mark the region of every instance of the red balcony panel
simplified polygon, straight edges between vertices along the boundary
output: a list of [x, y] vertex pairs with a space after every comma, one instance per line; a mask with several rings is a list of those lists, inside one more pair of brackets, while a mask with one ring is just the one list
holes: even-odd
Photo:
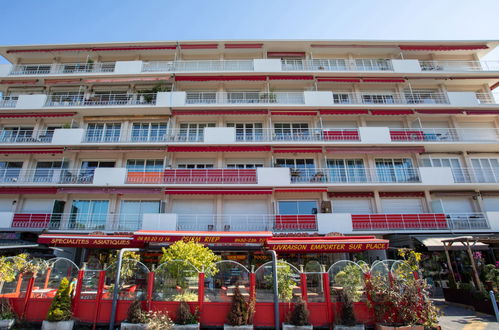
[[323, 136], [325, 141], [344, 140], [360, 140], [359, 133], [357, 130], [346, 131], [342, 130], [334, 131], [336, 130], [329, 130], [323, 132]]
[[449, 228], [445, 214], [382, 214], [358, 215], [352, 214], [352, 225], [354, 230], [396, 230], [400, 229], [407, 230], [413, 229], [416, 230], [429, 229], [433, 230], [442, 229], [449, 229]]
[[31, 213], [23, 214], [18, 214], [14, 214], [14, 215], [11, 227], [14, 228], [46, 228], [50, 222], [51, 214], [29, 214]]
[[407, 131], [405, 130], [398, 131], [394, 130], [391, 130], [390, 133], [391, 139], [395, 141], [423, 141], [424, 139], [424, 134], [422, 131], [414, 130]]
[[275, 222], [275, 230], [315, 230], [317, 227], [317, 222], [316, 215], [276, 215]]

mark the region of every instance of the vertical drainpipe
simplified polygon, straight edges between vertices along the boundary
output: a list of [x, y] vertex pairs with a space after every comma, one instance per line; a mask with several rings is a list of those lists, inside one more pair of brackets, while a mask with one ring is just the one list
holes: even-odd
[[278, 285], [277, 276], [277, 255], [275, 251], [274, 250], [270, 250], [266, 252], [270, 254], [271, 254], [272, 260], [272, 272], [274, 300], [274, 313], [275, 325], [275, 329], [280, 329], [279, 305]]

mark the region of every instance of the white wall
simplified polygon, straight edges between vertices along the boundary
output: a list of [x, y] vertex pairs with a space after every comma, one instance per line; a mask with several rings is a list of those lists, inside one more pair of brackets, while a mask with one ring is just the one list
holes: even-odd
[[395, 72], [406, 73], [415, 73], [420, 72], [422, 71], [418, 60], [401, 60], [393, 59], [391, 60], [393, 68]]
[[290, 168], [257, 168], [257, 184], [267, 186], [277, 186], [290, 185], [291, 183]]
[[142, 66], [143, 62], [141, 61], [117, 61], [115, 64], [115, 68], [114, 73], [117, 74], [138, 74], [142, 72]]
[[177, 227], [177, 214], [171, 213], [162, 213], [158, 214], [143, 214], [142, 219], [143, 217], [142, 224], [142, 230], [154, 230], [171, 231], [175, 231]]
[[332, 92], [326, 91], [304, 91], [304, 95], [305, 105], [310, 106], [329, 106], [333, 105], [333, 96]]
[[359, 127], [359, 134], [361, 142], [368, 143], [390, 143], [391, 141], [390, 133], [389, 128], [385, 127]]
[[168, 92], [158, 92], [156, 96], [156, 106], [161, 107], [171, 107], [172, 97], [172, 93]]
[[105, 186], [122, 185], [125, 183], [127, 172], [127, 168], [96, 168], [94, 174], [93, 185]]
[[84, 129], [55, 129], [53, 135], [52, 144], [59, 145], [74, 145], [79, 144], [82, 142], [84, 135]]
[[41, 109], [45, 104], [47, 97], [47, 95], [43, 94], [36, 94], [32, 95], [20, 95], [16, 104], [16, 108], [25, 109]]
[[347, 213], [317, 213], [318, 231], [319, 234], [325, 234], [335, 232], [346, 234], [350, 234], [353, 233], [353, 230], [351, 214]]
[[0, 77], [4, 77], [9, 75], [9, 74], [12, 69], [12, 65], [10, 64], [0, 64]]
[[[180, 91], [176, 91], [174, 92], [165, 92], [166, 96], [165, 96], [168, 100], [165, 106], [170, 107], [186, 106], [186, 92]], [[157, 105], [159, 106], [159, 99], [156, 104]], [[158, 93], [158, 99], [159, 97], [159, 93]]]
[[208, 127], [204, 129], [204, 142], [208, 144], [219, 144], [236, 143], [236, 131], [235, 127]]
[[475, 106], [479, 103], [477, 99], [476, 94], [473, 92], [447, 92], [448, 98], [450, 102], [451, 105], [460, 106]]
[[9, 228], [11, 227], [14, 213], [10, 212], [0, 212], [0, 228]]
[[450, 167], [420, 167], [419, 169], [421, 177], [421, 183], [429, 185], [446, 185], [455, 183], [453, 178], [452, 171]]
[[487, 218], [492, 232], [499, 232], [499, 212], [486, 212], [486, 216]]
[[279, 59], [255, 59], [253, 60], [254, 70], [256, 72], [278, 72], [282, 71], [281, 60]]

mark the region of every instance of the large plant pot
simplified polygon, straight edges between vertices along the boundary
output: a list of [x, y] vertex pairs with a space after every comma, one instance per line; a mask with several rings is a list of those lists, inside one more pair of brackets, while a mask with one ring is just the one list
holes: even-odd
[[487, 298], [472, 297], [471, 302], [472, 305], [477, 312], [483, 313], [491, 315], [495, 315], [491, 300]]
[[0, 329], [11, 329], [15, 323], [15, 319], [3, 319], [5, 320], [0, 320]]
[[123, 330], [142, 330], [147, 329], [147, 324], [143, 323], [132, 323], [122, 322], [120, 326], [120, 329]]
[[254, 326], [252, 325], [247, 325], [235, 326], [224, 324], [224, 330], [226, 329], [229, 330], [250, 330], [254, 329]]
[[334, 326], [334, 330], [364, 330], [365, 328], [364, 324], [359, 324], [352, 326], [340, 325], [336, 325]]
[[297, 326], [289, 324], [283, 323], [282, 325], [282, 329], [285, 330], [313, 330], [313, 326], [311, 325]]
[[406, 326], [391, 326], [379, 324], [376, 324], [376, 330], [424, 330], [424, 326], [420, 325]]
[[74, 320], [63, 321], [55, 322], [51, 322], [44, 320], [42, 324], [42, 330], [72, 330], [74, 326]]
[[173, 327], [173, 329], [178, 330], [185, 330], [196, 329], [200, 329], [200, 323], [197, 323], [193, 324], [179, 325], [175, 324]]

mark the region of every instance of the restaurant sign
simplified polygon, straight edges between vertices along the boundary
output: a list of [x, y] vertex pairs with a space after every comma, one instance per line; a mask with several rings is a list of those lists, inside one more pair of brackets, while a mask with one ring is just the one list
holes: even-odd
[[266, 243], [268, 248], [277, 252], [282, 252], [321, 253], [354, 252], [358, 252], [370, 250], [384, 250], [388, 249], [388, 242], [383, 240], [379, 242], [309, 242], [275, 241], [270, 240]]
[[82, 235], [78, 236], [66, 235], [40, 235], [37, 242], [41, 244], [46, 244], [50, 246], [71, 247], [98, 248], [113, 248], [140, 247], [144, 244], [134, 241], [131, 236], [88, 236]]
[[194, 242], [204, 244], [239, 244], [243, 245], [248, 244], [260, 244], [262, 245], [273, 235], [269, 232], [257, 232], [249, 233], [227, 232], [210, 232], [206, 233], [196, 232], [164, 232], [144, 231], [134, 232], [134, 241], [142, 243], [173, 243], [177, 241]]

